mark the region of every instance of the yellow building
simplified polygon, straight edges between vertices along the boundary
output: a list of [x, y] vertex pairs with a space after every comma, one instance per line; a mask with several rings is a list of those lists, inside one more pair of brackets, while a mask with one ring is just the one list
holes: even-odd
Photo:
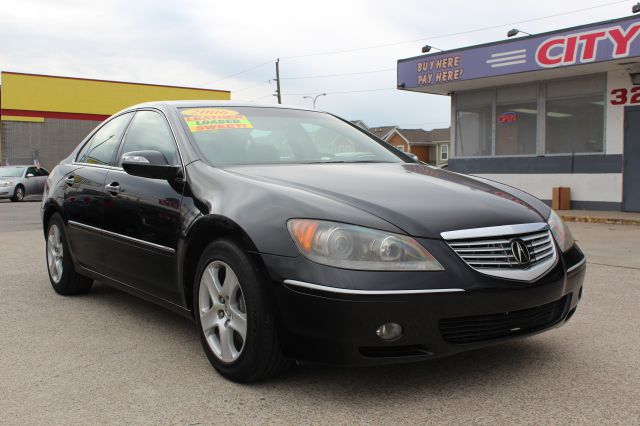
[[44, 168], [51, 168], [70, 153], [73, 149], [97, 124], [116, 112], [128, 106], [142, 102], [164, 100], [193, 100], [197, 99], [230, 100], [230, 91], [88, 79], [7, 72], [1, 72], [0, 77], [0, 158], [3, 164], [32, 164], [36, 159]]

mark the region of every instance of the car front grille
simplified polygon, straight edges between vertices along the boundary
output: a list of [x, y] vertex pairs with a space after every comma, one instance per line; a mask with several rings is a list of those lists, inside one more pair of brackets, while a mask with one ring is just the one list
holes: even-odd
[[569, 296], [565, 296], [557, 301], [529, 309], [492, 314], [443, 319], [439, 321], [440, 332], [444, 340], [450, 343], [461, 344], [479, 342], [534, 332], [548, 327], [556, 323], [564, 316]]
[[[549, 258], [554, 255], [553, 242], [550, 231], [543, 231], [531, 235], [511, 236], [506, 238], [450, 242], [448, 243], [458, 255], [468, 264], [472, 267], [478, 269], [509, 268], [528, 268]], [[511, 243], [516, 237], [525, 242], [530, 254], [531, 258], [530, 262], [525, 265], [519, 264], [516, 260], [511, 248]]]
[[[536, 226], [526, 225], [516, 225], [504, 227], [488, 228], [481, 228], [443, 233], [446, 242], [464, 262], [474, 269], [484, 274], [510, 279], [526, 281], [531, 281], [538, 278], [555, 265], [557, 258], [556, 247], [550, 230], [543, 223]], [[523, 262], [521, 258], [517, 260], [512, 244], [518, 239], [526, 248], [528, 260]]]

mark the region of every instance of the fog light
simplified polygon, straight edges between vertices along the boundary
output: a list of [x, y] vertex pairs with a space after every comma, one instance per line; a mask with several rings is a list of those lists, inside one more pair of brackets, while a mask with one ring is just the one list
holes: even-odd
[[399, 338], [402, 334], [402, 328], [399, 324], [391, 322], [392, 323], [386, 323], [380, 326], [376, 331], [377, 336], [384, 340], [394, 340]]

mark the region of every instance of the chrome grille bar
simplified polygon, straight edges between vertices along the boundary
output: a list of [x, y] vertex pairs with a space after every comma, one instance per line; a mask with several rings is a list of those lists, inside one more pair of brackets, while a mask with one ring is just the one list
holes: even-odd
[[[467, 230], [449, 231], [441, 234], [451, 248], [455, 251], [457, 255], [471, 267], [484, 274], [517, 280], [530, 281], [536, 279], [548, 271], [557, 262], [557, 253], [553, 238], [547, 224], [535, 224], [510, 225], [503, 227], [480, 228]], [[530, 258], [529, 262], [522, 264], [517, 261], [511, 246], [514, 240], [521, 240], [526, 247]]]

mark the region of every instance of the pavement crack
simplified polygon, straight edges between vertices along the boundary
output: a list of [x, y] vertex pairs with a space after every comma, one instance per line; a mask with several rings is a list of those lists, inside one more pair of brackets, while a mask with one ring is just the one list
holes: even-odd
[[629, 266], [617, 265], [603, 263], [593, 262], [588, 261], [587, 264], [602, 266], [604, 266], [616, 268], [620, 268], [636, 270], [640, 270], [640, 267]]

